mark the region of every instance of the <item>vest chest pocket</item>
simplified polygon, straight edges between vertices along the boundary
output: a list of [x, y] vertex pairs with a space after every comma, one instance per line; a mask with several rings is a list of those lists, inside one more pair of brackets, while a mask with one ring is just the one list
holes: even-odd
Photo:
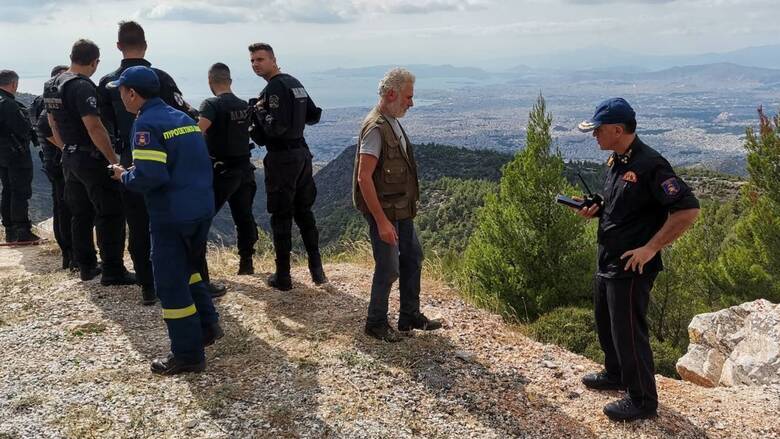
[[385, 183], [392, 184], [399, 184], [406, 183], [408, 176], [408, 174], [406, 166], [400, 165], [392, 165], [385, 166], [383, 170], [383, 178]]

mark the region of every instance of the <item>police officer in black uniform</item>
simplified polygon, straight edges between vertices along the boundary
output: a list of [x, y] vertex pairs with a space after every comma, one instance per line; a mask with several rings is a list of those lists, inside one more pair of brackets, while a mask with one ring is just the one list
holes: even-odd
[[[40, 148], [40, 153], [43, 169], [52, 186], [52, 204], [53, 230], [56, 241], [61, 250], [62, 256], [62, 269], [77, 269], [78, 267], [72, 253], [71, 215], [64, 196], [65, 185], [61, 162], [62, 158], [62, 145], [57, 145], [48, 121], [47, 113], [43, 105], [43, 98], [39, 95], [30, 108], [30, 116], [33, 121]], [[67, 66], [60, 65], [53, 68], [51, 72], [52, 78], [67, 70]]]
[[32, 160], [29, 144], [34, 135], [25, 107], [15, 99], [19, 80], [18, 74], [11, 70], [0, 70], [0, 180], [2, 184], [2, 192], [0, 204], [0, 211], [5, 232], [6, 243], [37, 242], [40, 238], [31, 232], [31, 224], [28, 214], [28, 203], [32, 193], [32, 181], [33, 177]]
[[[140, 65], [150, 67], [151, 63], [144, 58], [147, 48], [144, 29], [136, 22], [132, 21], [119, 22], [117, 47], [122, 53], [123, 58], [119, 68], [99, 80], [98, 90], [102, 120], [112, 137], [114, 149], [119, 156], [121, 166], [128, 169], [132, 164], [132, 149], [129, 137], [131, 128], [136, 116], [128, 112], [123, 105], [118, 89], [112, 89], [105, 87], [109, 82], [117, 80], [127, 68]], [[142, 287], [142, 304], [147, 305], [155, 304], [156, 299], [150, 255], [151, 248], [148, 215], [142, 194], [127, 190], [123, 185], [120, 192], [128, 230], [128, 248], [135, 270], [138, 284]], [[160, 85], [159, 95], [167, 104], [197, 119], [197, 113], [183, 98], [178, 86], [170, 75], [159, 69], [153, 68], [159, 79]], [[210, 289], [218, 295], [224, 294], [225, 288], [215, 286], [209, 283]], [[208, 274], [204, 272], [204, 278], [208, 284]]]
[[601, 390], [628, 390], [627, 397], [604, 406], [604, 413], [612, 420], [628, 421], [656, 416], [658, 399], [654, 377], [654, 365], [646, 316], [652, 287], [658, 272], [662, 270], [661, 249], [670, 244], [687, 230], [699, 214], [699, 203], [691, 190], [659, 153], [642, 142], [635, 133], [636, 123], [635, 112], [623, 98], [614, 98], [602, 102], [597, 108], [593, 118], [580, 124], [579, 129], [584, 132], [592, 131], [601, 149], [612, 151], [603, 190], [603, 204], [594, 204], [577, 212], [586, 219], [598, 216], [598, 266], [594, 284], [594, 298], [595, 316], [600, 344], [605, 354], [605, 371], [584, 376], [582, 380], [586, 387]]
[[264, 43], [256, 43], [249, 46], [250, 58], [254, 72], [269, 82], [253, 106], [254, 110], [251, 136], [258, 145], [265, 145], [268, 151], [264, 159], [264, 169], [268, 211], [271, 215], [271, 226], [276, 257], [276, 272], [267, 280], [270, 286], [285, 291], [293, 288], [290, 273], [291, 231], [293, 218], [298, 226], [308, 255], [308, 263], [311, 276], [316, 285], [327, 282], [322, 266], [319, 248], [317, 226], [311, 209], [316, 197], [316, 189], [312, 172], [312, 156], [303, 136], [305, 125], [312, 125], [319, 122], [322, 110], [316, 106], [301, 83], [289, 74], [281, 73], [271, 46]]
[[214, 181], [215, 209], [217, 213], [227, 201], [235, 224], [237, 236], [237, 245], [240, 257], [239, 275], [254, 274], [253, 262], [254, 246], [258, 239], [257, 228], [253, 214], [253, 202], [257, 189], [254, 173], [255, 167], [250, 160], [252, 147], [249, 140], [249, 119], [248, 103], [234, 95], [231, 89], [232, 80], [228, 66], [222, 63], [215, 63], [208, 72], [208, 80], [210, 88], [215, 97], [206, 99], [200, 106], [198, 126], [205, 135], [214, 170]]
[[[44, 101], [48, 112], [47, 116], [56, 142], [64, 146], [62, 161], [65, 178], [65, 196], [72, 215], [72, 235], [74, 255], [78, 264], [81, 280], [90, 280], [102, 272], [101, 285], [125, 285], [135, 283], [135, 276], [125, 270], [123, 259], [125, 236], [124, 223], [118, 182], [112, 180], [106, 170], [108, 164], [117, 164], [118, 160], [112, 148], [109, 136], [100, 118], [96, 85], [89, 79], [96, 71], [100, 54], [98, 46], [91, 41], [82, 39], [75, 42], [70, 55], [71, 63], [70, 68], [45, 84]], [[102, 270], [98, 267], [94, 249], [90, 246], [93, 220], [93, 214], [102, 263]]]

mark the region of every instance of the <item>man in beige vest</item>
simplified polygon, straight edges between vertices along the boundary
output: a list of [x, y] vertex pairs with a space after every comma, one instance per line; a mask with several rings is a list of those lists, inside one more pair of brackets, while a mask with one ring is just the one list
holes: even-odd
[[434, 330], [441, 327], [441, 322], [427, 319], [420, 311], [420, 282], [423, 253], [413, 223], [419, 200], [419, 185], [413, 148], [399, 122], [413, 104], [414, 76], [406, 69], [396, 68], [389, 71], [379, 83], [380, 102], [367, 116], [362, 125], [356, 154], [353, 184], [353, 201], [357, 209], [362, 212], [368, 223], [375, 265], [365, 333], [372, 337], [389, 342], [394, 342], [402, 340], [388, 323], [388, 301], [392, 284], [398, 279], [400, 294], [400, 314], [398, 322], [398, 331], [425, 330]]

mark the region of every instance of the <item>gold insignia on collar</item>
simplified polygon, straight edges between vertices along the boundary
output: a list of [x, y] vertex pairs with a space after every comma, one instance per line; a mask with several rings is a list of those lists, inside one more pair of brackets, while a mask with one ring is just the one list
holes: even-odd
[[607, 165], [608, 167], [612, 167], [614, 163], [614, 155], [612, 155], [608, 158], [607, 163]]

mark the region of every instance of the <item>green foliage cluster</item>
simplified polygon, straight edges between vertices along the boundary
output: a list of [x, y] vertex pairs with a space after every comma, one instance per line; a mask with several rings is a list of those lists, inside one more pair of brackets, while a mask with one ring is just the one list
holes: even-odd
[[559, 306], [585, 299], [593, 263], [592, 246], [587, 246], [584, 221], [564, 208], [553, 204], [555, 194], [576, 192], [563, 176], [564, 164], [559, 152], [553, 152], [550, 131], [552, 117], [547, 113], [544, 99], [540, 96], [530, 114], [526, 146], [504, 169], [497, 193], [488, 193], [484, 206], [478, 213], [477, 226], [465, 251], [461, 277], [463, 288], [476, 302], [489, 306], [506, 315], [530, 320]]

